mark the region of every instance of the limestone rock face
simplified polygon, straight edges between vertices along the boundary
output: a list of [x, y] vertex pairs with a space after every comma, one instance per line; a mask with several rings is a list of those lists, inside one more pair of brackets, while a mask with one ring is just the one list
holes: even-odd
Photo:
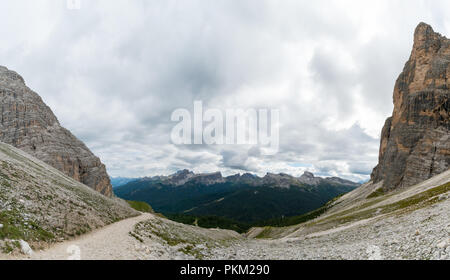
[[421, 182], [450, 168], [450, 119], [449, 115], [450, 107], [449, 97], [450, 93], [450, 40], [433, 31], [432, 27], [424, 23], [420, 23], [415, 30], [413, 50], [410, 57], [396, 82], [393, 96], [394, 108], [392, 117], [387, 119], [382, 130], [378, 164], [373, 171], [371, 178], [376, 183], [382, 180], [384, 189], [388, 190], [401, 187], [407, 187]]
[[10, 144], [26, 152], [90, 187], [107, 196], [112, 196], [112, 188], [105, 167], [97, 157], [79, 140], [69, 131], [61, 126], [51, 110], [38, 95], [27, 87], [22, 77], [15, 72], [9, 70], [5, 67], [0, 66], [0, 99], [1, 103], [0, 112], [1, 116], [0, 129], [0, 141]]

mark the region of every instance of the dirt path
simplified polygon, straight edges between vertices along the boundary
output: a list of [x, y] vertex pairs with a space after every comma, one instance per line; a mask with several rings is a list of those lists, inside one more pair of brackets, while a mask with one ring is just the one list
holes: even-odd
[[105, 260], [138, 259], [138, 255], [135, 250], [136, 240], [128, 234], [133, 228], [136, 223], [153, 218], [151, 214], [142, 214], [142, 215], [120, 221], [96, 230], [80, 237], [76, 239], [57, 244], [49, 249], [42, 251], [34, 252], [30, 259], [53, 260], [79, 259], [86, 260], [100, 259]]

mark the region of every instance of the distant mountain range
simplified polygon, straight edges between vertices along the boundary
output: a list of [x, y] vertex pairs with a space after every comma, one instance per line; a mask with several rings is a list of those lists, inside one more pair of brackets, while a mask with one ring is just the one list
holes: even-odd
[[115, 188], [126, 184], [132, 181], [137, 180], [138, 180], [138, 178], [134, 178], [120, 177], [110, 177], [111, 184], [113, 188]]
[[180, 214], [198, 216], [218, 216], [240, 222], [250, 223], [288, 216], [300, 215], [318, 208], [334, 197], [355, 189], [360, 184], [335, 177], [324, 178], [316, 177], [311, 172], [305, 172], [301, 177], [296, 177], [286, 174], [275, 174], [269, 173], [263, 177], [259, 177], [250, 173], [240, 174], [224, 177], [220, 172], [203, 174], [197, 174], [188, 170], [183, 170], [171, 175], [141, 178], [127, 183], [114, 189], [115, 194], [120, 197], [129, 200], [145, 201], [151, 205], [155, 211], [165, 214]]

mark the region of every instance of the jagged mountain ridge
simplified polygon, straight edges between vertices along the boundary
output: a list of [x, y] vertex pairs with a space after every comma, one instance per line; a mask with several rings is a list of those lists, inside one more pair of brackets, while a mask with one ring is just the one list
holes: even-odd
[[351, 181], [336, 177], [329, 177], [325, 178], [319, 177], [315, 177], [313, 173], [307, 171], [306, 170], [302, 176], [298, 177], [283, 173], [276, 174], [274, 173], [267, 173], [263, 178], [256, 175], [249, 173], [231, 175], [226, 177], [222, 176], [221, 172], [205, 173], [196, 174], [192, 171], [185, 169], [168, 176], [159, 176], [147, 177], [136, 179], [136, 181], [141, 181], [160, 182], [166, 185], [173, 186], [179, 186], [190, 182], [208, 185], [227, 182], [234, 183], [247, 183], [256, 186], [267, 185], [271, 185], [275, 187], [288, 187], [296, 185], [318, 185], [322, 183], [358, 187], [360, 184]]
[[150, 204], [157, 211], [166, 214], [177, 214], [201, 216], [215, 216], [229, 219], [240, 222], [249, 223], [288, 216], [298, 215], [318, 208], [334, 197], [352, 190], [360, 184], [336, 178], [327, 179], [315, 177], [310, 172], [301, 177], [295, 177], [285, 174], [274, 174], [268, 173], [265, 177], [260, 177], [247, 173], [242, 175], [238, 174], [226, 177], [222, 176], [220, 172], [204, 174], [196, 174], [188, 170], [183, 170], [168, 176], [158, 176], [139, 179], [114, 189], [116, 195], [124, 199], [144, 201]]
[[45, 162], [78, 181], [79, 181], [107, 196], [112, 196], [112, 187], [104, 165], [88, 148], [69, 131], [61, 126], [52, 111], [43, 101], [39, 95], [26, 86], [24, 79], [17, 73], [0, 65], [0, 100], [1, 104], [0, 111], [1, 118], [0, 129], [0, 141], [14, 146]]
[[414, 42], [412, 52], [396, 82], [393, 95], [394, 107], [392, 117], [387, 119], [381, 133], [379, 157], [379, 163], [374, 169], [370, 179], [375, 183], [383, 181], [382, 185], [385, 190], [390, 190], [400, 187], [409, 187], [450, 169], [450, 80], [450, 40], [433, 31], [432, 27], [424, 23], [420, 23], [417, 27], [414, 34]]

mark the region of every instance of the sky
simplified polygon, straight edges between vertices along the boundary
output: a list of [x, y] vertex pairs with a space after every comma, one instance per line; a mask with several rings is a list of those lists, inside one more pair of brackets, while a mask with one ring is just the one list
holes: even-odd
[[[169, 174], [181, 169], [205, 172], [221, 171], [225, 175], [247, 172], [263, 175], [268, 172], [299, 176], [306, 170], [321, 176], [338, 176], [356, 181], [366, 181], [377, 162], [380, 132], [385, 120], [393, 112], [392, 94], [395, 81], [408, 58], [412, 47], [414, 29], [420, 21], [428, 23], [438, 32], [448, 37], [450, 33], [450, 1], [415, 1], [353, 1], [227, 0], [203, 1], [187, 0], [81, 1], [80, 9], [71, 9], [66, 0], [0, 0], [0, 64], [21, 74], [30, 88], [38, 93], [51, 108], [61, 123], [86, 144], [105, 164], [111, 176], [137, 177]], [[203, 107], [224, 110], [231, 108], [269, 108], [279, 110], [279, 148], [277, 154], [265, 155], [257, 146], [241, 145], [175, 145], [169, 136], [175, 124], [171, 119], [172, 112], [180, 107], [191, 111], [195, 100], [203, 101]]]

